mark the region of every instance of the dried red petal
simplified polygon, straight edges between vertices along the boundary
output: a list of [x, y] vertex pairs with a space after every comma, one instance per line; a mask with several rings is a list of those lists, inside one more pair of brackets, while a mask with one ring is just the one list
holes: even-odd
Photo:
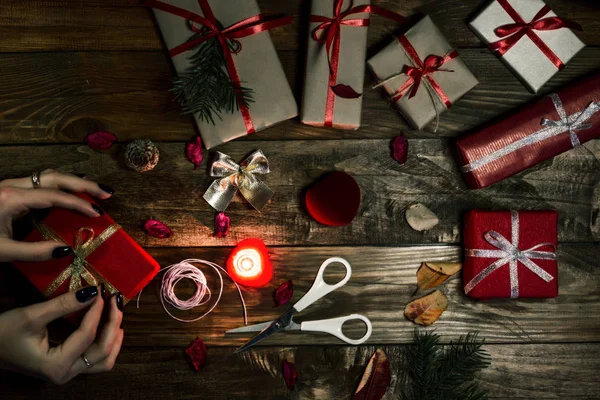
[[216, 215], [214, 222], [214, 237], [221, 238], [227, 236], [230, 230], [230, 218], [223, 212], [221, 212]]
[[331, 89], [338, 97], [349, 99], [352, 99], [361, 97], [363, 95], [360, 93], [358, 93], [350, 86], [342, 84], [337, 84], [339, 85], [332, 86]]
[[391, 143], [392, 153], [392, 158], [400, 164], [404, 164], [407, 160], [408, 152], [408, 142], [405, 136], [401, 135], [402, 136], [397, 136], [393, 139]]
[[95, 150], [105, 150], [111, 147], [113, 143], [117, 141], [117, 137], [113, 134], [109, 132], [100, 131], [93, 133], [89, 134], [85, 139], [86, 142], [89, 147]]
[[157, 220], [149, 220], [145, 223], [144, 227], [147, 232], [150, 236], [163, 239], [164, 238], [170, 238], [174, 233], [163, 223]]
[[295, 384], [297, 381], [298, 377], [297, 372], [293, 363], [288, 362], [287, 360], [283, 360], [282, 365], [282, 370], [284, 379], [286, 384], [289, 389], [294, 389]]
[[194, 370], [198, 371], [204, 366], [207, 352], [207, 348], [203, 341], [198, 337], [194, 341], [193, 340], [185, 351], [186, 356], [188, 360], [194, 369]]
[[186, 144], [185, 153], [186, 151], [186, 157], [189, 161], [193, 163], [196, 171], [201, 164], [203, 159], [203, 155], [202, 144], [200, 136], [196, 136], [192, 141]]
[[293, 293], [293, 284], [291, 280], [289, 280], [282, 284], [275, 290], [274, 294], [275, 306], [277, 307], [285, 304], [289, 302], [292, 297]]

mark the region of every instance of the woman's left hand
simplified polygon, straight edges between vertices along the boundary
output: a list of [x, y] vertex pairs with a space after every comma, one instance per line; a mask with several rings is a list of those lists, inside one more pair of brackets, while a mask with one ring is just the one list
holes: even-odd
[[50, 170], [46, 170], [40, 174], [40, 189], [34, 189], [32, 178], [30, 177], [0, 181], [0, 262], [25, 261], [45, 261], [53, 258], [64, 257], [72, 254], [72, 248], [63, 243], [59, 243], [52, 241], [45, 241], [34, 243], [14, 241], [13, 236], [13, 221], [27, 212], [31, 209], [40, 209], [52, 207], [61, 207], [75, 210], [91, 217], [98, 217], [104, 213], [98, 206], [67, 192], [83, 192], [100, 199], [108, 199], [114, 192], [113, 188], [72, 175]]

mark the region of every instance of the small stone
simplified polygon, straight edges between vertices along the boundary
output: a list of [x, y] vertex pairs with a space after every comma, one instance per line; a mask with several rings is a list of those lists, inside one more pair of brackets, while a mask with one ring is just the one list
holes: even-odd
[[408, 207], [405, 213], [405, 216], [408, 223], [414, 230], [419, 231], [423, 231], [431, 229], [439, 223], [439, 219], [432, 211], [422, 204], [418, 203], [419, 204], [414, 204]]

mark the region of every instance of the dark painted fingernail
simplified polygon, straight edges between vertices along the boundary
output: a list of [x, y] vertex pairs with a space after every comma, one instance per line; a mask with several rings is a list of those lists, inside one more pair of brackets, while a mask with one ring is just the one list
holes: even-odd
[[63, 247], [58, 247], [53, 250], [52, 255], [53, 258], [62, 258], [72, 254], [74, 252], [73, 251], [72, 247], [68, 246], [61, 246]]
[[107, 193], [111, 195], [115, 193], [115, 190], [111, 187], [103, 184], [99, 184], [97, 185], [101, 188], [100, 189]]
[[103, 282], [101, 285], [101, 292], [100, 290], [101, 296], [104, 300], [106, 297], [107, 292], [106, 291], [105, 285]]
[[82, 173], [77, 173], [79, 174], [75, 174], [76, 176], [82, 178], [82, 179], [86, 177], [86, 174]]
[[100, 209], [100, 207], [98, 205], [94, 204], [90, 205], [92, 206], [93, 210], [99, 214], [100, 216], [104, 215], [104, 211]]
[[116, 304], [118, 308], [122, 313], [123, 311], [123, 297], [120, 291], [116, 295]]
[[91, 286], [79, 290], [76, 292], [76, 296], [77, 300], [81, 303], [84, 303], [88, 301], [94, 297], [98, 295], [98, 288], [95, 286]]

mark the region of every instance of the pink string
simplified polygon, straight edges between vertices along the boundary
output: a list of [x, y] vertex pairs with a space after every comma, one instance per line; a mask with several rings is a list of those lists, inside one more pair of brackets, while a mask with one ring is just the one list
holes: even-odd
[[[208, 261], [197, 259], [187, 259], [180, 262], [161, 269], [161, 272], [165, 271], [161, 284], [159, 294], [163, 308], [169, 316], [178, 321], [187, 323], [198, 321], [213, 311], [218, 304], [222, 296], [224, 283], [221, 272], [226, 274], [231, 280], [231, 277], [224, 268], [214, 263]], [[168, 309], [166, 303], [179, 310], [189, 310], [206, 304], [210, 302], [212, 294], [209, 288], [206, 277], [202, 271], [191, 263], [200, 264], [211, 267], [217, 272], [220, 280], [220, 287], [218, 297], [212, 306], [203, 314], [195, 319], [187, 320], [181, 319], [173, 315]], [[182, 300], [177, 297], [174, 291], [175, 286], [183, 279], [188, 279], [194, 282], [196, 286], [196, 291], [188, 300]], [[247, 312], [245, 302], [239, 285], [232, 279], [238, 291], [242, 304], [244, 315], [244, 324], [247, 325]], [[139, 308], [140, 291], [137, 301], [137, 308]]]

